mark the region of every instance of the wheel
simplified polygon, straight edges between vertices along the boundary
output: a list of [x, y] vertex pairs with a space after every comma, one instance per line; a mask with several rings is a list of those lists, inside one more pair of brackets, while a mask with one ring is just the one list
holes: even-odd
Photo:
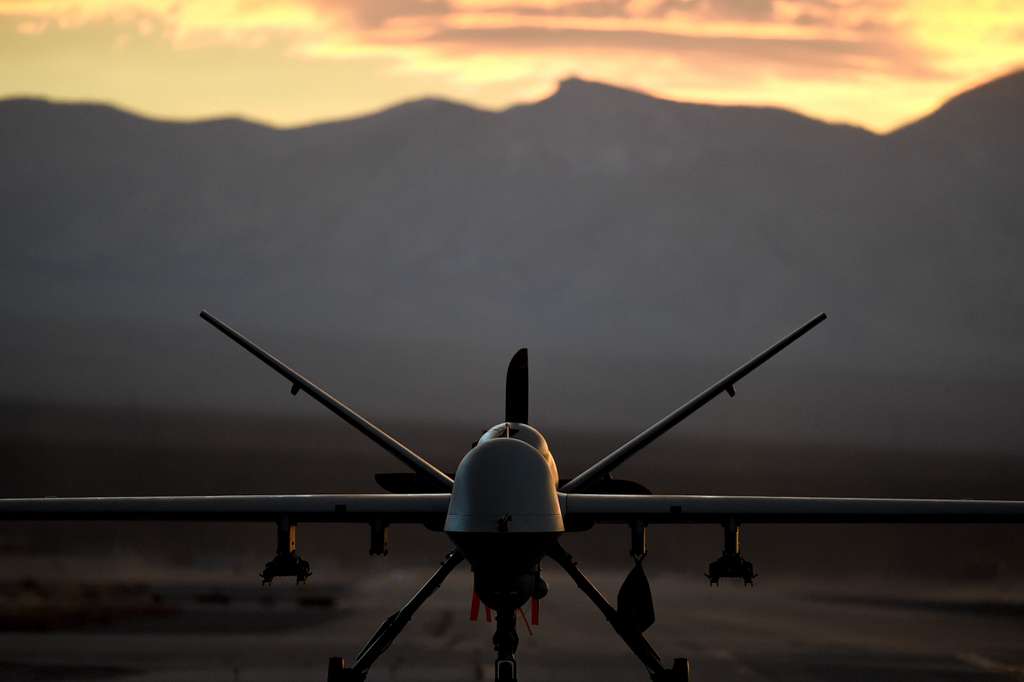
[[365, 678], [365, 673], [346, 667], [345, 659], [340, 657], [333, 657], [329, 659], [327, 682], [364, 682]]
[[495, 678], [496, 682], [517, 682], [516, 663], [514, 659], [500, 659], [495, 662]]

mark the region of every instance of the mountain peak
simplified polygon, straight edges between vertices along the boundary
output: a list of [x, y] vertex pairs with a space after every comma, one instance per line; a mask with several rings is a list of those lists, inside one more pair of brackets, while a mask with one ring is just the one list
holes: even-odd
[[598, 88], [618, 89], [595, 81], [592, 81], [573, 75], [560, 80], [557, 93], [571, 93], [575, 91], [581, 91]]
[[589, 117], [630, 113], [647, 115], [653, 110], [661, 109], [667, 104], [673, 108], [687, 106], [683, 103], [667, 101], [640, 91], [588, 80], [575, 76], [570, 76], [560, 81], [555, 92], [548, 97], [539, 101], [514, 107], [510, 110], [526, 110], [541, 113], [557, 113], [573, 116], [584, 115]]
[[1009, 140], [1018, 139], [1019, 115], [1024, 106], [1024, 68], [1010, 73], [967, 90], [951, 98], [929, 115], [897, 131], [897, 135], [919, 135], [939, 132], [976, 141], [979, 136], [990, 140], [1007, 135]]
[[563, 100], [568, 99], [589, 99], [597, 97], [624, 97], [648, 100], [657, 99], [640, 91], [606, 84], [600, 82], [587, 80], [576, 76], [569, 76], [559, 82], [557, 90], [549, 99]]

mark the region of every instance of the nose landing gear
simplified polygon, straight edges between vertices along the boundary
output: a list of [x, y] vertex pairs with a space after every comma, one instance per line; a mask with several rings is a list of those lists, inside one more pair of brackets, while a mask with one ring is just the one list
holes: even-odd
[[517, 668], [515, 656], [519, 641], [516, 631], [516, 610], [508, 608], [498, 608], [496, 630], [493, 640], [496, 653], [495, 670], [495, 682], [517, 682]]

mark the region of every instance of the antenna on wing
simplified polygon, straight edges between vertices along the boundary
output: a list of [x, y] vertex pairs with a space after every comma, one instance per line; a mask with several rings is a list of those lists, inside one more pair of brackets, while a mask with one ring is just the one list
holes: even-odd
[[436, 483], [440, 491], [452, 490], [453, 482], [451, 478], [369, 421], [291, 368], [206, 311], [202, 311], [199, 316], [243, 347], [292, 383], [291, 392], [294, 396], [301, 390], [309, 395], [408, 466], [417, 473]]
[[528, 366], [528, 352], [526, 348], [521, 348], [513, 356], [508, 366], [506, 382], [505, 421], [510, 422], [527, 424], [529, 420], [529, 389]]
[[825, 313], [821, 313], [798, 328], [687, 402], [569, 481], [559, 489], [563, 492], [580, 492], [604, 476], [683, 420], [722, 393], [727, 393], [731, 396], [735, 395], [734, 385], [751, 372], [823, 321], [827, 317]]

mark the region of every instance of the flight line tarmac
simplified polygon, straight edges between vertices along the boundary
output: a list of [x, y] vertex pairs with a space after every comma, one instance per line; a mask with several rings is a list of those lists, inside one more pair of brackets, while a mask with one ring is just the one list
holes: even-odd
[[[296, 587], [283, 581], [269, 588], [239, 586], [237, 580], [76, 584], [58, 580], [0, 583], [0, 678], [7, 680], [87, 680], [91, 682], [323, 681], [327, 656], [355, 654], [366, 634], [392, 611], [396, 598], [412, 592], [426, 569], [398, 568], [346, 581]], [[941, 585], [871, 584], [845, 580], [839, 586], [780, 578], [751, 589], [730, 584], [714, 589], [691, 578], [661, 572], [651, 577], [658, 604], [658, 621], [648, 635], [661, 650], [690, 652], [696, 680], [711, 682], [738, 680], [802, 682], [1020, 680], [1024, 675], [1024, 600], [1012, 585], [949, 589]], [[589, 604], [563, 577], [551, 573], [552, 595], [542, 603], [541, 622], [530, 636], [520, 620], [522, 678], [529, 681], [642, 680], [647, 676]], [[490, 638], [493, 625], [469, 621], [470, 573], [459, 570], [382, 659], [371, 680], [487, 680], [493, 661]], [[612, 594], [621, 576], [600, 570], [594, 580]]]

